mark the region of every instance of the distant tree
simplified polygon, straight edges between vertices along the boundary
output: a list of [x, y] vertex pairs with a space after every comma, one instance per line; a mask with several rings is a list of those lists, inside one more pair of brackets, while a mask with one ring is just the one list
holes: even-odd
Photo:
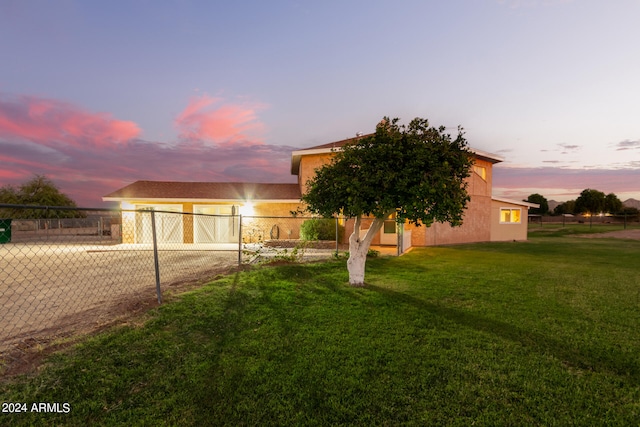
[[554, 215], [574, 214], [575, 212], [575, 200], [569, 200], [570, 201], [568, 201], [558, 204], [554, 210]]
[[19, 199], [18, 190], [14, 187], [10, 185], [6, 185], [0, 188], [0, 203], [13, 204], [19, 204]]
[[[0, 190], [0, 203], [11, 204], [43, 206], [68, 207], [76, 207], [76, 203], [69, 197], [60, 191], [53, 181], [42, 175], [34, 175], [34, 177], [16, 188], [9, 185], [3, 186]], [[83, 216], [76, 211], [72, 211], [27, 209], [6, 209], [0, 209], [0, 217], [21, 218], [50, 218], [73, 217]]]
[[610, 193], [605, 196], [605, 203], [604, 210], [608, 213], [612, 214], [616, 214], [622, 212], [623, 206], [622, 202], [620, 200], [614, 193]]
[[591, 215], [595, 215], [600, 213], [604, 211], [605, 207], [605, 194], [597, 190], [591, 189], [586, 189], [581, 192], [580, 196], [576, 200], [576, 204], [575, 208], [577, 213], [587, 213]]
[[[469, 200], [466, 181], [473, 163], [473, 154], [469, 151], [461, 127], [455, 139], [445, 132], [445, 127], [431, 127], [426, 119], [416, 118], [407, 126], [397, 124], [398, 119], [389, 120], [386, 116], [377, 126], [374, 134], [346, 145], [332, 157], [331, 162], [318, 169], [314, 178], [307, 182], [308, 190], [302, 197], [310, 212], [328, 217], [338, 213], [355, 219], [354, 230], [349, 239], [349, 258], [347, 264], [350, 285], [362, 286], [364, 282], [366, 256], [372, 240], [384, 224], [385, 219], [395, 214], [396, 221], [400, 223], [409, 222], [428, 226], [435, 222], [449, 223], [453, 226], [461, 225], [464, 211]], [[360, 237], [361, 222], [365, 216], [373, 217], [373, 221], [364, 237]]]
[[543, 196], [537, 193], [535, 193], [528, 196], [526, 202], [538, 204], [541, 206], [538, 208], [530, 208], [530, 214], [545, 215], [549, 212], [549, 207], [547, 199]]

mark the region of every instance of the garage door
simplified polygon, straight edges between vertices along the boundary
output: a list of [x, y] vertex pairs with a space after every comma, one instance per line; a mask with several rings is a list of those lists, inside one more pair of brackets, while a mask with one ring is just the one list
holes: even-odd
[[[140, 205], [135, 208], [145, 211], [166, 211], [164, 212], [155, 212], [156, 237], [158, 243], [183, 243], [183, 218], [180, 205]], [[150, 213], [142, 212], [136, 212], [136, 243], [153, 243], [152, 226]], [[175, 214], [169, 212], [176, 212]]]
[[229, 243], [238, 241], [238, 217], [233, 215], [235, 211], [234, 206], [228, 205], [198, 205], [194, 207], [194, 214], [203, 214], [194, 216], [194, 243]]

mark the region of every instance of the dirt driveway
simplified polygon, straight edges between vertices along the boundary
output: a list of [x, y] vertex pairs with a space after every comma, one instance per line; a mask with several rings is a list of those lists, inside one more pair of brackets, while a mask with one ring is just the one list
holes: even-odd
[[[150, 305], [157, 305], [155, 268], [153, 252], [150, 248], [77, 244], [47, 244], [18, 243], [0, 245], [0, 356], [10, 350], [22, 346], [28, 347], [54, 338], [97, 329], [112, 322], [120, 316]], [[168, 249], [159, 251], [160, 281], [163, 292], [177, 286], [206, 280], [237, 265], [238, 251], [219, 251], [192, 246], [188, 249]]]

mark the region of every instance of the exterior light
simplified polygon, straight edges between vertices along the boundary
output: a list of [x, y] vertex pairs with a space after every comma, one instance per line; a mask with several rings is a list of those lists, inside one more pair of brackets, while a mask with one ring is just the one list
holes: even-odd
[[246, 216], [253, 216], [255, 213], [254, 206], [252, 202], [251, 201], [247, 201], [243, 206], [241, 206], [239, 210], [241, 215]]

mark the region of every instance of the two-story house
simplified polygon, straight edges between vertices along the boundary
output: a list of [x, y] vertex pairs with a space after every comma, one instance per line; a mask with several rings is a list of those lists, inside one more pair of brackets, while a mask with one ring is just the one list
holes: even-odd
[[[277, 183], [199, 182], [137, 181], [103, 197], [103, 201], [118, 201], [124, 210], [136, 210], [153, 209], [158, 211], [216, 215], [216, 221], [211, 221], [211, 217], [198, 215], [158, 215], [156, 227], [158, 241], [168, 243], [225, 243], [238, 242], [238, 215], [250, 216], [291, 217], [291, 212], [305, 209], [300, 199], [308, 180], [313, 177], [317, 168], [327, 163], [335, 151], [359, 137], [294, 151], [291, 160], [291, 173], [299, 178], [297, 184]], [[447, 224], [436, 223], [429, 227], [409, 225], [397, 227], [394, 219], [390, 218], [372, 244], [377, 245], [425, 246], [490, 241], [526, 240], [528, 209], [537, 205], [525, 202], [496, 198], [492, 196], [493, 165], [504, 160], [498, 156], [471, 148], [475, 157], [471, 175], [468, 179], [468, 190], [470, 198], [462, 226], [452, 228]], [[133, 212], [123, 212], [122, 225], [124, 243], [149, 243], [151, 238], [149, 216]], [[299, 230], [289, 230], [286, 238], [299, 239]], [[346, 239], [352, 230], [352, 221], [346, 221]]]

